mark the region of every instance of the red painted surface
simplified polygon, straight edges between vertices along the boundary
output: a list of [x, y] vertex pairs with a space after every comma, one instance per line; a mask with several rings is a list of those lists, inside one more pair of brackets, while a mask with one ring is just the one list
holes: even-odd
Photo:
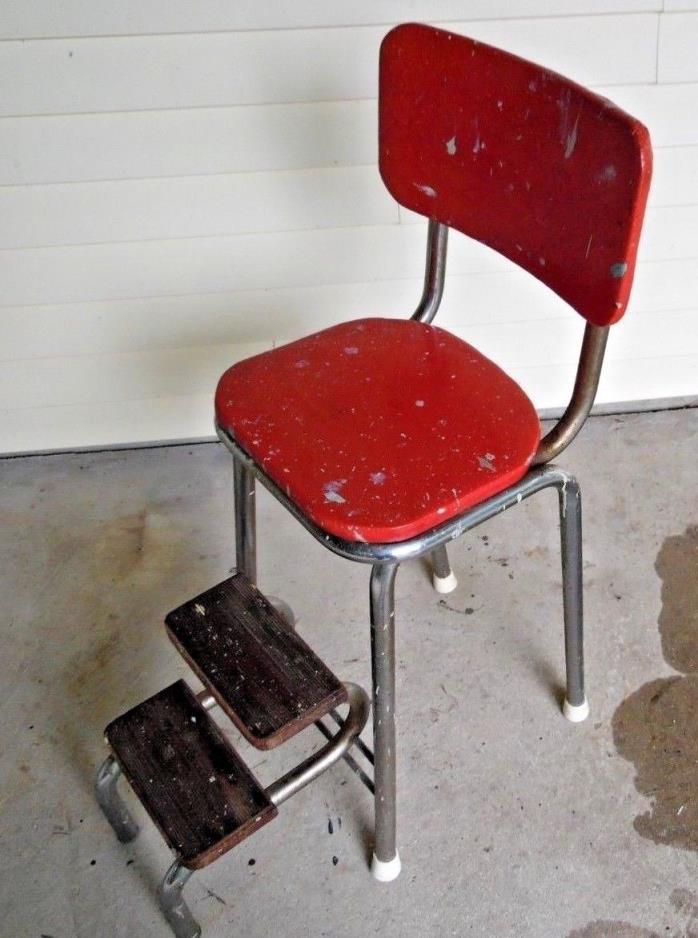
[[352, 541], [395, 542], [426, 531], [514, 483], [524, 475], [539, 442], [540, 426], [535, 410], [523, 391], [498, 367], [467, 344], [442, 329], [409, 320], [364, 319], [339, 325], [234, 365], [222, 377], [216, 393], [216, 418], [308, 517], [326, 531]]
[[651, 147], [646, 127], [605, 99], [544, 68], [470, 39], [422, 25], [407, 24], [390, 31], [382, 44], [380, 66], [380, 168], [384, 182], [398, 202], [415, 211], [449, 225], [494, 248], [544, 282], [590, 322], [607, 326], [622, 317], [628, 301], [651, 172]]

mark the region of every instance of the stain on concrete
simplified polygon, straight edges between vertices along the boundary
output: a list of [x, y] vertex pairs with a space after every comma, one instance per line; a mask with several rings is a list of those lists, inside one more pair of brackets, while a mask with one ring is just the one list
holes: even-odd
[[[120, 495], [109, 504], [110, 512], [100, 502], [85, 495], [54, 510], [49, 500], [50, 489], [41, 510], [31, 515], [22, 507], [3, 507], [0, 516], [4, 529], [20, 532], [3, 552], [3, 566], [24, 588], [12, 628], [22, 636], [20, 668], [25, 685], [35, 687], [42, 700], [40, 739], [64, 752], [83, 785], [89, 789], [94, 768], [102, 754], [101, 741], [103, 728], [114, 716], [153, 691], [153, 663], [161, 660], [164, 639], [163, 613], [211, 579], [208, 562], [192, 555], [191, 543], [197, 540], [200, 518], [181, 510], [170, 515], [154, 509], [151, 500], [140, 493]], [[0, 804], [40, 781], [15, 763], [4, 782]], [[25, 571], [33, 566], [42, 570], [27, 589]]]
[[649, 809], [634, 819], [634, 828], [640, 835], [657, 843], [698, 852], [698, 526], [689, 526], [683, 534], [667, 538], [658, 555], [655, 568], [662, 581], [662, 609], [659, 619], [662, 649], [667, 662], [685, 675], [658, 679], [644, 685], [624, 700], [615, 712], [613, 720], [613, 736], [618, 753], [636, 766], [635, 787], [651, 800]]
[[658, 555], [655, 568], [662, 581], [662, 608], [659, 618], [659, 628], [664, 658], [675, 670], [685, 673], [698, 672], [698, 525], [692, 525], [681, 535], [667, 538]]
[[685, 927], [682, 938], [698, 938], [698, 896], [693, 892], [687, 889], [675, 889], [672, 893], [670, 897], [671, 902], [675, 910], [685, 916], [688, 920]]
[[[569, 933], [565, 938], [661, 938], [657, 932], [619, 920], [597, 920]], [[698, 895], [686, 889], [677, 889], [672, 892], [670, 900], [675, 912], [687, 920], [676, 927], [666, 927], [663, 938], [698, 938]]]
[[638, 791], [651, 799], [651, 807], [635, 819], [634, 828], [640, 835], [657, 843], [698, 851], [698, 675], [658, 679], [646, 684], [623, 701], [613, 718], [614, 742], [620, 755], [634, 763], [636, 769], [635, 784]]
[[600, 920], [590, 923], [582, 928], [570, 932], [567, 938], [660, 938], [658, 933], [620, 921], [613, 921]]

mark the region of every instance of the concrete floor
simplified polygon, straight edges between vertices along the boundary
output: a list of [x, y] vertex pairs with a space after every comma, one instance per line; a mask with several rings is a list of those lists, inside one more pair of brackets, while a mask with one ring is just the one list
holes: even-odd
[[[698, 932], [698, 541], [698, 410], [594, 418], [561, 462], [578, 474], [584, 494], [588, 688], [593, 714], [584, 725], [569, 725], [558, 712], [563, 671], [559, 564], [555, 495], [543, 493], [463, 538], [451, 551], [460, 587], [444, 600], [432, 591], [422, 563], [407, 564], [398, 576], [399, 822], [403, 874], [393, 885], [376, 885], [366, 870], [372, 815], [369, 795], [343, 763], [284, 806], [278, 819], [192, 880], [187, 893], [208, 938], [231, 936], [496, 936], [500, 938], [696, 938]], [[0, 758], [0, 836], [5, 864], [0, 886], [0, 935], [16, 937], [169, 936], [154, 903], [155, 884], [169, 862], [169, 853], [137, 804], [143, 834], [127, 848], [116, 841], [92, 799], [91, 776], [104, 755], [101, 730], [111, 718], [188, 671], [164, 635], [164, 613], [227, 575], [233, 558], [230, 461], [220, 446], [209, 444], [125, 452], [24, 458], [0, 462], [2, 624]], [[368, 685], [367, 568], [340, 560], [326, 551], [264, 493], [260, 496], [260, 586], [292, 603], [303, 634], [340, 676]], [[321, 736], [313, 728], [280, 749], [266, 754], [239, 745], [262, 780], [269, 782]]]

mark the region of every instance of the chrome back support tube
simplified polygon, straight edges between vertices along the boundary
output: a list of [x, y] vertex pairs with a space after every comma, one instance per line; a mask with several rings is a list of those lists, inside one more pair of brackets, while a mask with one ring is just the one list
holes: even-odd
[[427, 323], [431, 323], [435, 316], [442, 300], [445, 278], [448, 235], [448, 227], [430, 218], [428, 230], [427, 253], [423, 292], [419, 304], [410, 319]]
[[588, 323], [585, 329], [573, 393], [569, 405], [557, 423], [540, 442], [532, 461], [532, 465], [541, 465], [555, 459], [573, 440], [581, 429], [593, 405], [598, 386], [610, 326], [600, 327]]

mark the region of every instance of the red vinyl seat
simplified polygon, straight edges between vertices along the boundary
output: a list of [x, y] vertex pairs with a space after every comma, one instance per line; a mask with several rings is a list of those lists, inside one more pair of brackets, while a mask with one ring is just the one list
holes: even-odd
[[523, 477], [539, 444], [540, 424], [532, 404], [518, 385], [496, 365], [471, 346], [441, 328], [412, 320], [364, 319], [338, 325], [234, 365], [221, 377], [215, 400], [217, 420], [309, 519], [325, 531], [350, 541], [395, 542], [420, 534], [494, 495]]

